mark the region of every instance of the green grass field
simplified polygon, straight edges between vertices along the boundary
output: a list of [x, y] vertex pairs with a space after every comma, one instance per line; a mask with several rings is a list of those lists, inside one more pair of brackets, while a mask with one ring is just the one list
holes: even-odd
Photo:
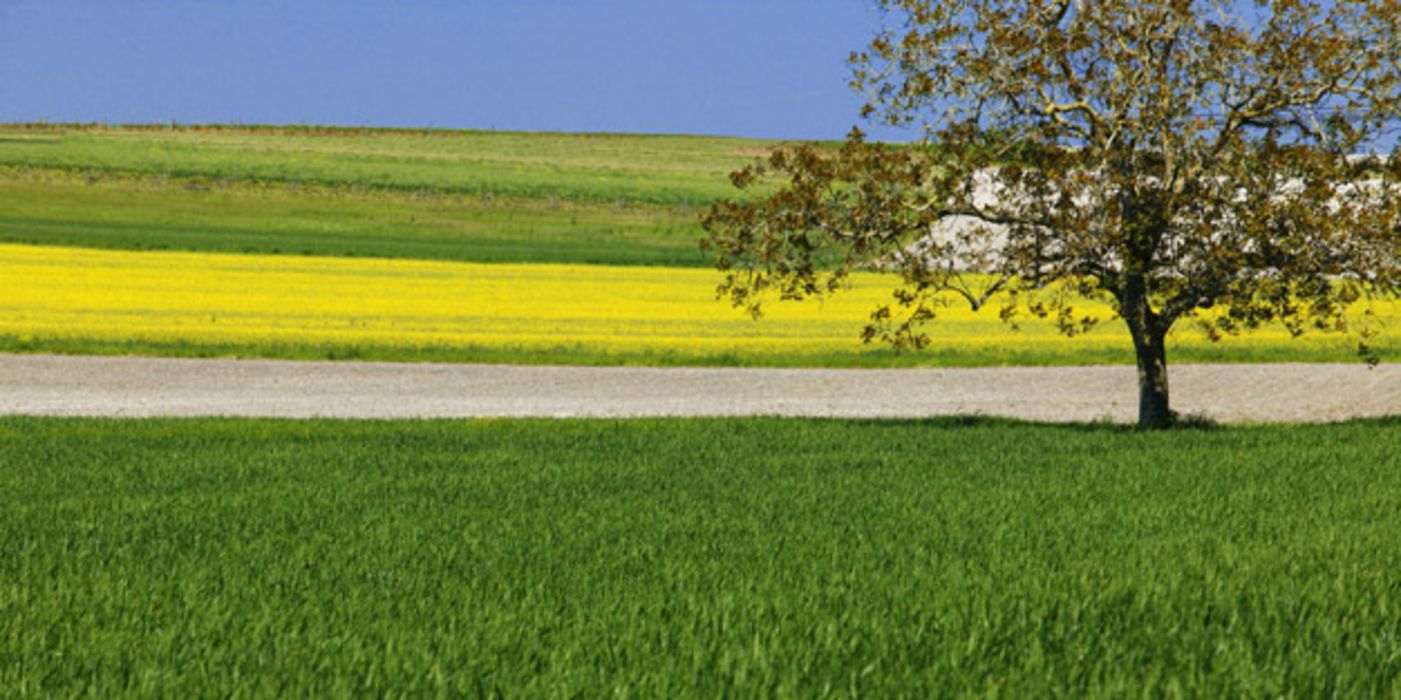
[[557, 198], [613, 204], [618, 201], [674, 205], [700, 205], [733, 194], [726, 173], [765, 151], [766, 142], [722, 137], [456, 131], [356, 130], [214, 127], [169, 130], [160, 128], [24, 128], [0, 125], [0, 165], [71, 170], [86, 173], [123, 173], [220, 180], [248, 180], [272, 183], [313, 184], [531, 198]]
[[763, 153], [767, 143], [739, 139], [672, 136], [508, 133], [451, 131], [345, 130], [210, 127], [197, 129], [26, 127], [0, 125], [0, 242], [111, 248], [302, 254], [491, 262], [543, 262], [696, 267], [710, 262], [698, 249], [700, 215], [712, 200], [735, 195], [726, 174]]
[[1148, 433], [1105, 426], [1046, 426], [979, 420], [908, 422], [721, 420], [416, 422], [116, 421], [9, 418], [0, 420], [0, 685], [8, 696], [362, 695], [699, 696], [1204, 696], [1395, 697], [1401, 686], [1401, 424], [1392, 420], [1313, 426], [1263, 426]]
[[475, 262], [534, 262], [699, 267], [710, 263], [699, 247], [701, 208], [636, 204], [604, 204], [567, 200], [502, 198], [432, 192], [422, 193], [231, 181], [222, 182], [107, 173], [92, 177], [65, 170], [0, 168], [0, 242], [119, 249], [370, 257]]

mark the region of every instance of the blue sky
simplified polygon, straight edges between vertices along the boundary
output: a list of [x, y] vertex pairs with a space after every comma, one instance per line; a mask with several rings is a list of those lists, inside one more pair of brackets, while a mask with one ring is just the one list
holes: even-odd
[[[859, 98], [847, 86], [846, 54], [863, 46], [880, 26], [881, 15], [865, 0], [332, 0], [0, 0], [0, 121], [198, 122], [301, 123], [543, 130], [718, 134], [786, 138], [839, 138], [858, 120]], [[885, 138], [904, 138], [900, 132], [874, 130]]]

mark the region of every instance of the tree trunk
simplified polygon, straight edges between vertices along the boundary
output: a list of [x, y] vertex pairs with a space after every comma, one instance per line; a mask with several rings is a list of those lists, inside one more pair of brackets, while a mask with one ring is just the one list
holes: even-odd
[[1169, 407], [1169, 397], [1165, 347], [1165, 331], [1159, 328], [1155, 318], [1145, 318], [1143, 324], [1129, 323], [1134, 342], [1137, 363], [1139, 392], [1139, 412], [1138, 425], [1143, 428], [1168, 428], [1173, 422], [1173, 415]]

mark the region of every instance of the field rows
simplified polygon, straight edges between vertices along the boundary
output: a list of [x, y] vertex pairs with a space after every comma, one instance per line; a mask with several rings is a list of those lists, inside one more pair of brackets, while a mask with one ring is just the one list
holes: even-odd
[[703, 267], [711, 262], [699, 248], [701, 210], [693, 207], [627, 204], [623, 205], [434, 193], [417, 193], [284, 184], [277, 185], [107, 174], [92, 177], [55, 169], [19, 169], [0, 166], [0, 242], [136, 250], [164, 250], [399, 258], [480, 262], [539, 262]]
[[608, 203], [620, 201], [659, 204], [703, 204], [734, 193], [726, 174], [762, 151], [766, 143], [741, 139], [706, 137], [664, 137], [492, 132], [443, 132], [429, 136], [387, 132], [371, 135], [273, 135], [232, 130], [184, 131], [57, 129], [47, 131], [0, 129], [0, 165], [286, 183], [309, 183], [406, 190], [424, 190], [537, 198], [559, 198]]
[[[765, 142], [715, 138], [509, 133], [236, 129], [0, 128], [0, 350], [592, 364], [819, 366], [941, 366], [1129, 363], [1132, 353], [1116, 322], [1071, 341], [1033, 320], [1014, 333], [988, 312], [976, 317], [957, 305], [944, 309], [927, 352], [900, 355], [858, 343], [857, 334], [874, 307], [888, 301], [889, 282], [873, 275], [858, 277], [853, 291], [820, 304], [771, 305], [769, 317], [756, 324], [714, 298], [718, 275], [698, 245], [703, 204], [733, 193], [725, 173], [763, 152]], [[1171, 340], [1170, 361], [1354, 361], [1353, 344], [1341, 336], [1310, 335], [1293, 342], [1277, 327], [1214, 345], [1182, 327]], [[1379, 305], [1385, 327], [1375, 343], [1389, 360], [1401, 349], [1401, 303]], [[103, 252], [79, 249], [188, 251], [210, 255]]]
[[[1013, 331], [991, 311], [974, 314], [954, 303], [937, 320], [935, 344], [926, 352], [899, 356], [860, 344], [857, 332], [873, 308], [888, 299], [891, 280], [872, 274], [857, 276], [852, 290], [821, 303], [773, 304], [758, 322], [714, 298], [719, 275], [712, 270], [614, 266], [485, 264], [250, 255], [132, 252], [0, 244], [0, 348], [103, 353], [133, 351], [183, 355], [221, 354], [280, 357], [350, 357], [576, 364], [751, 365], [786, 366], [1073, 364], [1126, 363], [1133, 357], [1118, 324], [1107, 323], [1082, 338], [1066, 339], [1045, 322], [1028, 321]], [[1313, 335], [1291, 341], [1283, 329], [1268, 329], [1215, 345], [1186, 330], [1175, 335], [1171, 351], [1174, 360], [1257, 361], [1284, 358], [1297, 361], [1350, 361], [1352, 349], [1344, 337]], [[1401, 346], [1401, 303], [1379, 306], [1389, 331], [1376, 341], [1386, 354]], [[1086, 301], [1083, 308], [1107, 315], [1108, 309]]]
[[[965, 697], [1401, 697], [1401, 422], [1391, 419], [1320, 425], [1187, 426], [1167, 432], [1088, 424], [1053, 426], [986, 420], [488, 420], [464, 421], [78, 420], [0, 417], [0, 695], [88, 696]], [[508, 133], [233, 129], [0, 129], [0, 351], [515, 363], [854, 367], [1130, 364], [1134, 355], [1117, 320], [1071, 340], [1028, 318], [1017, 330], [957, 303], [941, 309], [929, 350], [902, 355], [860, 344], [859, 327], [890, 296], [891, 278], [866, 273], [825, 303], [772, 303], [758, 322], [715, 298], [720, 276], [697, 246], [700, 211], [733, 191], [724, 175], [768, 145], [739, 139]], [[1355, 362], [1352, 339], [1268, 328], [1212, 344], [1184, 325], [1169, 338], [1169, 362]], [[1369, 390], [1341, 390], [1324, 371], [1290, 384], [1312, 410], [1320, 393], [1390, 397], [1389, 374], [1363, 370]], [[1376, 304], [1383, 361], [1401, 360], [1401, 299]], [[320, 407], [350, 392], [264, 377], [262, 387]], [[491, 394], [433, 377], [437, 396]], [[57, 374], [86, 393], [98, 384], [67, 368]], [[97, 361], [126, 397], [137, 383]], [[225, 388], [256, 384], [233, 370], [217, 378]], [[367, 365], [334, 363], [313, 371], [363, 373]], [[1031, 387], [1062, 413], [1065, 394]], [[1257, 381], [1279, 406], [1275, 373]], [[1246, 393], [1223, 380], [1212, 385], [1235, 399]], [[1109, 317], [1104, 304], [1084, 302], [1078, 308]]]

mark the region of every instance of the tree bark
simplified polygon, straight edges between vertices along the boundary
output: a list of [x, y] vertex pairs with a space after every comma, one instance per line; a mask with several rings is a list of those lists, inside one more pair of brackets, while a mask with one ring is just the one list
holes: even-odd
[[1165, 329], [1161, 329], [1156, 319], [1151, 317], [1143, 319], [1143, 323], [1128, 322], [1135, 346], [1139, 391], [1139, 410], [1138, 425], [1142, 428], [1156, 429], [1169, 427], [1173, 422], [1173, 415], [1170, 409], [1165, 347]]
[[[1119, 294], [1121, 313], [1129, 329], [1135, 349], [1139, 392], [1139, 405], [1138, 424], [1140, 428], [1157, 429], [1170, 427], [1175, 419], [1170, 409], [1165, 346], [1165, 338], [1171, 319], [1154, 312], [1149, 301], [1146, 278], [1139, 273], [1125, 276], [1124, 285]], [[1142, 258], [1151, 259], [1150, 252]]]

